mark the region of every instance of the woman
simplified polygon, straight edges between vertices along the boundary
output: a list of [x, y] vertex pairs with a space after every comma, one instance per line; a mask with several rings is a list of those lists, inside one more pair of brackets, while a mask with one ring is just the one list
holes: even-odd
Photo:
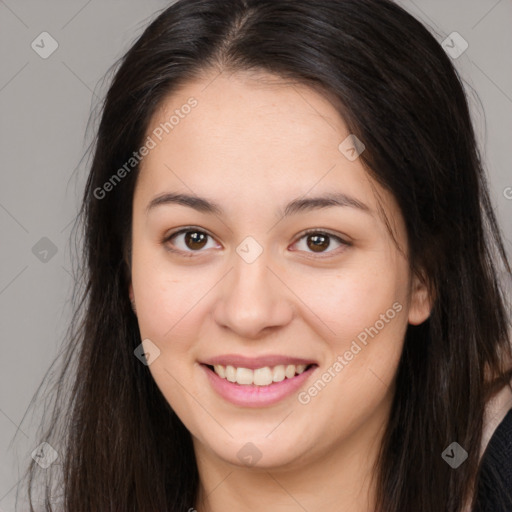
[[[510, 385], [512, 366], [508, 310], [496, 275], [501, 266], [511, 273], [488, 193], [463, 88], [449, 58], [423, 25], [395, 4], [384, 0], [180, 0], [160, 14], [123, 58], [107, 93], [81, 212], [85, 230], [84, 288], [71, 336], [50, 429], [42, 439], [59, 453], [61, 466], [31, 463], [30, 478], [62, 468], [63, 488], [60, 506], [67, 511], [296, 510], [404, 512], [415, 511], [511, 510], [512, 500], [501, 463], [511, 436]], [[68, 389], [67, 412], [60, 405]], [[47, 511], [55, 498], [48, 492]]]

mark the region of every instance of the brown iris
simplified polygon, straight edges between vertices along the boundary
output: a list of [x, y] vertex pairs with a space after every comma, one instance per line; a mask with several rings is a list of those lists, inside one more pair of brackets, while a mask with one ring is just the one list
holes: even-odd
[[191, 249], [201, 249], [205, 245], [208, 235], [204, 233], [193, 231], [188, 231], [185, 235], [185, 242], [187, 246]]
[[[307, 235], [307, 244], [309, 248], [315, 252], [321, 252], [321, 250], [327, 249], [330, 243], [328, 235], [320, 234], [313, 235]], [[313, 241], [310, 243], [311, 239]]]

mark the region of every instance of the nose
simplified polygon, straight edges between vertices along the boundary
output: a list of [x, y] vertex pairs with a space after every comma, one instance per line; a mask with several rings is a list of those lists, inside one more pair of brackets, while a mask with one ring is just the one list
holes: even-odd
[[223, 281], [219, 289], [219, 299], [216, 305], [214, 315], [215, 320], [220, 327], [228, 328], [242, 338], [251, 339], [257, 339], [265, 333], [287, 325], [293, 319], [294, 311], [292, 299], [293, 295], [286, 283], [284, 271], [273, 268], [264, 251], [256, 260], [250, 263], [234, 254], [234, 267]]

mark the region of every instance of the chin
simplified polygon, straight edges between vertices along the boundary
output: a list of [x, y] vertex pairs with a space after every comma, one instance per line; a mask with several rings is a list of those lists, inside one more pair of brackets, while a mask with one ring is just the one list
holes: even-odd
[[221, 441], [217, 438], [205, 443], [208, 451], [227, 463], [240, 467], [245, 467], [255, 469], [289, 469], [300, 466], [304, 462], [305, 450], [304, 442], [300, 435], [294, 436], [285, 433], [279, 440], [257, 436], [237, 436], [233, 434], [233, 438], [225, 439]]

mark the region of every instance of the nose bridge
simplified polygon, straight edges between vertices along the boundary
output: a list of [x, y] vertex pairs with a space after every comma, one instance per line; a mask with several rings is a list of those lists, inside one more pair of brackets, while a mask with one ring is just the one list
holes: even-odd
[[233, 270], [229, 274], [223, 286], [215, 317], [218, 323], [227, 327], [244, 337], [256, 337], [265, 328], [286, 324], [292, 318], [292, 309], [287, 296], [285, 287], [269, 268], [273, 266], [269, 258], [270, 252], [264, 250], [262, 246], [252, 237], [248, 237], [239, 244], [233, 257]]

